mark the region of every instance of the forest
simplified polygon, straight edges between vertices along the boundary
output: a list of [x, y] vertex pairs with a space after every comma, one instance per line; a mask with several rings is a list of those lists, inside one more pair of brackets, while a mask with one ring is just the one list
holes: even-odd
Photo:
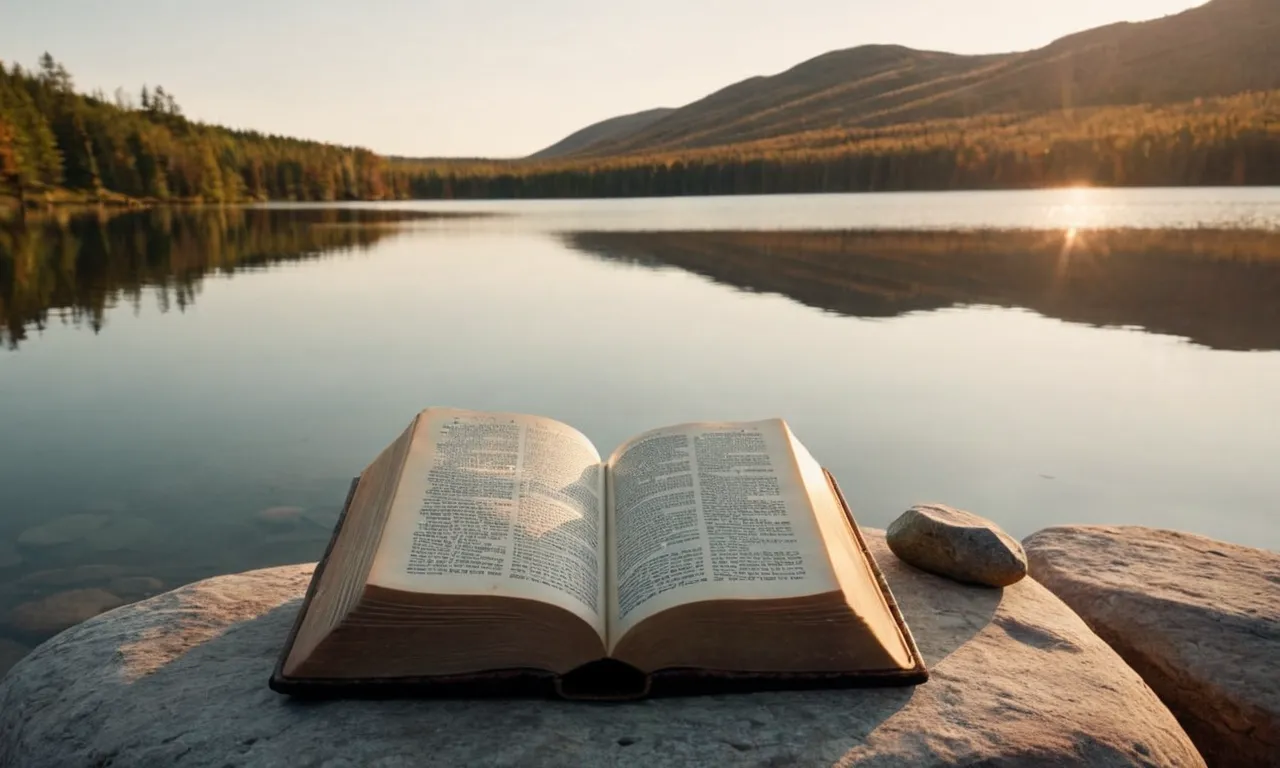
[[866, 128], [816, 130], [770, 139], [661, 154], [463, 165], [400, 161], [395, 168], [409, 170], [409, 191], [416, 198], [602, 197], [1021, 188], [1085, 184], [1101, 186], [1216, 186], [1280, 184], [1280, 90], [1161, 106], [1115, 106], [1032, 114], [994, 115]]
[[0, 192], [30, 205], [70, 194], [77, 199], [209, 203], [410, 199], [604, 197], [1016, 188], [1078, 184], [1117, 186], [1280, 185], [1280, 90], [1156, 106], [1132, 105], [952, 118], [876, 127], [827, 128], [754, 141], [676, 151], [574, 159], [468, 161], [385, 158], [370, 150], [229, 129], [186, 119], [174, 95], [159, 85], [132, 93], [78, 94], [67, 70], [46, 53], [34, 71], [0, 63]]
[[0, 63], [0, 182], [11, 196], [26, 198], [61, 189], [76, 191], [91, 200], [119, 196], [138, 200], [225, 202], [275, 200], [370, 200], [406, 196], [407, 190], [394, 188], [395, 176], [387, 171], [387, 161], [369, 150], [286, 138], [207, 125], [185, 119], [174, 95], [161, 86], [143, 87], [136, 97], [119, 89], [110, 100], [102, 93], [78, 94], [71, 75], [47, 53], [33, 72]]

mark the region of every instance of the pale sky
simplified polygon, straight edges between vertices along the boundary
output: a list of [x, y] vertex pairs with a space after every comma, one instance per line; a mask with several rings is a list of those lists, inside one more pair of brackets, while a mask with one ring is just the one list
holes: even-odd
[[69, 68], [80, 90], [161, 84], [175, 94], [188, 117], [232, 126], [367, 147], [381, 153], [417, 156], [521, 156], [537, 150], [591, 122], [656, 106], [680, 106], [746, 77], [775, 73], [827, 51], [868, 43], [896, 43], [918, 48], [970, 53], [1034, 49], [1068, 33], [1117, 21], [1155, 18], [1199, 4], [1194, 0], [655, 0], [642, 3], [605, 0], [229, 0], [0, 0], [0, 60], [32, 67], [46, 49]]

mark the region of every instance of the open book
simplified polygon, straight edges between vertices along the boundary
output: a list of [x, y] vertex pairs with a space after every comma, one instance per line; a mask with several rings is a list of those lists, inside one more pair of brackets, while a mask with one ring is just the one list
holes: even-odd
[[441, 409], [426, 409], [358, 478], [270, 683], [274, 690], [294, 694], [554, 692], [566, 697], [609, 698], [715, 690], [920, 683], [928, 677], [922, 659], [836, 485], [782, 421], [686, 424], [643, 433], [620, 446], [605, 462], [588, 438], [562, 423], [537, 416]]

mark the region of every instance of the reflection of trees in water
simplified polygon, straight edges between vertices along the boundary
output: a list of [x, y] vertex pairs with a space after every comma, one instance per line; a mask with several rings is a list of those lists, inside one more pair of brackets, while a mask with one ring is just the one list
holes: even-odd
[[1024, 307], [1053, 318], [1101, 326], [1135, 326], [1153, 332], [1177, 335], [1212, 348], [1239, 350], [1280, 350], [1280, 232], [1245, 230], [1122, 230], [909, 232], [901, 231], [760, 232], [581, 232], [564, 235], [569, 246], [602, 258], [652, 266], [675, 266], [744, 290], [778, 293], [810, 306], [853, 316], [886, 317], [963, 305]]
[[16, 346], [31, 328], [44, 329], [51, 314], [97, 331], [102, 327], [106, 310], [124, 300], [138, 307], [146, 290], [154, 293], [161, 311], [190, 307], [200, 289], [202, 276], [210, 271], [229, 272], [290, 260], [317, 257], [369, 247], [396, 230], [394, 224], [416, 217], [415, 213], [346, 209], [207, 209], [158, 209], [112, 215], [106, 212], [68, 214], [0, 224], [0, 343]]

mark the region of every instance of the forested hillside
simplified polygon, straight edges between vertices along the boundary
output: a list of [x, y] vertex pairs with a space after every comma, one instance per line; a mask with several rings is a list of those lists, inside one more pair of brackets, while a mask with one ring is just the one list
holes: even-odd
[[1280, 90], [1156, 107], [1146, 105], [931, 121], [875, 128], [817, 130], [754, 142], [670, 152], [536, 162], [503, 162], [452, 164], [403, 162], [395, 167], [408, 175], [411, 195], [419, 198], [464, 197], [590, 197], [1020, 188], [1077, 184], [1125, 186], [1280, 185]]
[[135, 198], [203, 201], [380, 199], [404, 195], [404, 180], [388, 172], [385, 159], [368, 150], [225, 129], [186, 120], [175, 98], [161, 86], [141, 89], [136, 96], [118, 90], [110, 101], [104, 94], [85, 95], [76, 93], [71, 75], [47, 53], [34, 72], [0, 63], [0, 183], [12, 196], [38, 195], [51, 188], [63, 187], [96, 196], [108, 191]]

